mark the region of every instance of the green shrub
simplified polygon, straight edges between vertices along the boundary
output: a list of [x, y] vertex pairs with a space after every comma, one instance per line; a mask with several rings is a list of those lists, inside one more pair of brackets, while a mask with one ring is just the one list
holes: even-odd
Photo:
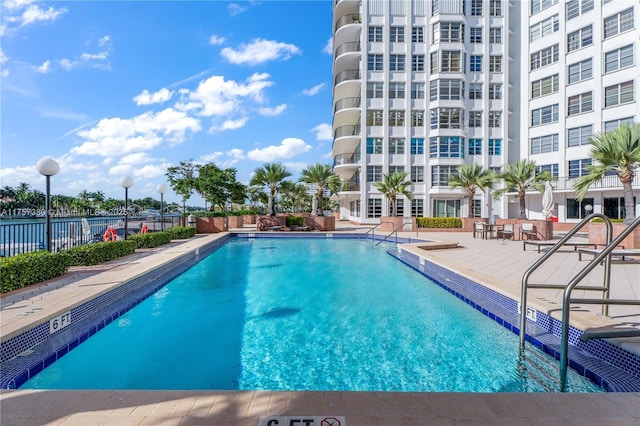
[[296, 226], [303, 226], [304, 224], [304, 217], [300, 216], [287, 216], [286, 219], [286, 225], [287, 227]]
[[256, 215], [260, 212], [256, 209], [242, 209], [240, 210], [229, 212], [230, 217], [231, 216], [235, 216], [252, 215]]
[[129, 240], [136, 242], [137, 248], [152, 248], [160, 246], [169, 243], [172, 239], [172, 233], [168, 231], [163, 231], [161, 232], [156, 232], [144, 234], [136, 234], [129, 237]]
[[188, 213], [196, 217], [224, 217], [228, 216], [227, 212], [221, 211], [198, 211], [194, 212]]
[[57, 277], [65, 274], [72, 263], [72, 258], [67, 251], [55, 253], [51, 253], [47, 251], [38, 251], [36, 252], [26, 253], [4, 258], [0, 258], [0, 278], [1, 292], [4, 293]]
[[[600, 218], [595, 218], [590, 221], [592, 223], [604, 223], [604, 219]], [[609, 220], [613, 223], [623, 223], [624, 221], [624, 219], [611, 219]]]
[[134, 253], [136, 248], [136, 242], [132, 240], [133, 236], [126, 240], [113, 241], [107, 242], [93, 243], [75, 247], [65, 251], [71, 256], [72, 260], [71, 266], [86, 266], [95, 265], [129, 255]]
[[450, 217], [420, 217], [416, 218], [417, 228], [462, 228], [462, 221], [460, 218]]
[[176, 226], [164, 231], [170, 234], [172, 240], [187, 239], [193, 237], [196, 233], [196, 227]]

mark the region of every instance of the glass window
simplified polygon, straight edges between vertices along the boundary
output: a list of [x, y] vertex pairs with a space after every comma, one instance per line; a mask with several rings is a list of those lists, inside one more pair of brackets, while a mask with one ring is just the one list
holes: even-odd
[[569, 53], [573, 51], [592, 44], [593, 43], [592, 26], [590, 25], [581, 29], [570, 33], [567, 37], [567, 49]]
[[420, 26], [416, 26], [412, 27], [412, 42], [417, 43], [423, 43], [424, 41], [424, 27]]
[[470, 55], [470, 66], [469, 71], [472, 72], [482, 72], [482, 55]]
[[[625, 208], [624, 197], [605, 197], [603, 200], [603, 214], [608, 217], [612, 219], [624, 219], [626, 212]], [[633, 204], [636, 205], [636, 197], [633, 197]]]
[[405, 40], [405, 33], [404, 26], [391, 26], [390, 29], [390, 42], [396, 42], [403, 43]]
[[470, 43], [482, 43], [482, 27], [471, 27], [470, 30]]
[[489, 42], [493, 44], [502, 44], [502, 28], [500, 27], [491, 27], [490, 29]]
[[421, 54], [415, 54], [413, 55], [412, 56], [412, 71], [421, 72], [425, 71], [425, 56]]
[[559, 56], [559, 45], [554, 45], [531, 54], [530, 67], [532, 71], [539, 68], [558, 62]]
[[634, 28], [634, 13], [633, 8], [630, 8], [617, 14], [604, 19], [604, 38], [607, 39], [621, 33]]
[[494, 128], [500, 128], [502, 124], [502, 112], [500, 111], [490, 111], [489, 114], [489, 127]]
[[367, 182], [377, 182], [382, 180], [382, 166], [378, 165], [374, 166], [369, 165], [371, 166], [367, 166]]
[[411, 148], [410, 154], [414, 155], [423, 154], [424, 154], [424, 139], [422, 138], [411, 138], [411, 145], [410, 150]]
[[420, 127], [424, 126], [424, 111], [422, 110], [415, 110], [411, 111], [411, 126], [414, 127]]
[[384, 83], [382, 82], [368, 82], [367, 85], [367, 92], [366, 94], [367, 98], [383, 98]]
[[635, 121], [633, 115], [632, 117], [628, 117], [610, 121], [605, 122], [604, 125], [604, 131], [607, 132], [615, 130], [623, 124], [626, 123], [630, 125], [633, 125]]
[[610, 107], [626, 103], [634, 102], [634, 80], [618, 84], [605, 88], [605, 107]]
[[441, 136], [439, 137], [431, 137], [429, 141], [430, 143], [429, 152], [430, 158], [464, 158], [464, 138], [456, 136]]
[[501, 0], [490, 0], [490, 16], [492, 16], [497, 17], [502, 16], [502, 4]]
[[380, 199], [370, 198], [368, 199], [367, 200], [367, 217], [370, 218], [376, 218], [381, 217], [382, 213], [382, 200]]
[[462, 128], [462, 110], [459, 108], [438, 108], [431, 110], [431, 128], [434, 129], [438, 128], [443, 129], [458, 129]]
[[470, 83], [469, 86], [469, 99], [474, 100], [478, 99], [482, 99], [482, 83]]
[[441, 51], [441, 72], [461, 72], [461, 51]]
[[383, 27], [381, 26], [369, 26], [368, 29], [368, 41], [371, 42], [382, 42], [383, 40]]
[[383, 124], [383, 111], [381, 110], [367, 110], [367, 114], [366, 118], [367, 120], [366, 124], [369, 126], [382, 126]]
[[478, 138], [470, 138], [468, 141], [468, 154], [471, 155], [481, 155], [482, 153], [482, 139]]
[[442, 187], [440, 186], [449, 187], [449, 179], [451, 175], [458, 175], [457, 166], [452, 166], [439, 165], [431, 167], [431, 179], [432, 187]]
[[588, 125], [580, 127], [572, 128], [567, 130], [567, 146], [571, 147], [583, 145], [587, 145], [593, 133], [592, 129], [592, 125]]
[[553, 152], [557, 152], [559, 147], [558, 146], [559, 134], [550, 134], [552, 135], [547, 135], [530, 139], [530, 154], [537, 154]]
[[532, 16], [558, 3], [558, 0], [531, 0], [531, 13], [530, 13]]
[[471, 206], [470, 206], [472, 213], [472, 217], [473, 217], [477, 218], [482, 217], [482, 200], [478, 199], [472, 199], [471, 202]]
[[530, 41], [534, 41], [559, 31], [559, 15], [555, 15], [535, 24], [530, 27]]
[[586, 112], [592, 111], [592, 92], [588, 92], [570, 97], [568, 99], [568, 115], [570, 116]]
[[422, 166], [412, 166], [411, 169], [411, 181], [414, 183], [420, 183], [424, 182], [424, 167]]
[[472, 128], [477, 128], [482, 127], [482, 112], [480, 111], [469, 111], [469, 127]]
[[569, 84], [577, 83], [577, 82], [592, 78], [592, 58], [590, 58], [585, 60], [568, 66], [568, 80]]
[[496, 100], [502, 99], [502, 83], [490, 83], [489, 86], [489, 99]]
[[531, 126], [537, 126], [557, 122], [558, 120], [558, 103], [553, 105], [547, 106], [537, 109], [532, 110], [531, 115]]
[[411, 83], [411, 99], [424, 99], [425, 97], [425, 87], [424, 83]]
[[[443, 200], [433, 199], [433, 208], [432, 217], [460, 217], [460, 199], [454, 200], [447, 199]], [[447, 185], [439, 185], [442, 186], [449, 186]]]
[[577, 17], [582, 14], [586, 13], [588, 11], [593, 10], [594, 5], [592, 0], [569, 0], [566, 4], [567, 21]]
[[390, 56], [390, 71], [404, 71], [405, 69], [405, 55], [403, 54], [393, 54], [391, 55]]
[[584, 198], [582, 201], [575, 199], [568, 198], [566, 205], [566, 219], [583, 219], [591, 213], [591, 209], [588, 213], [584, 207], [588, 205], [592, 208], [594, 204], [594, 198]]
[[592, 164], [592, 158], [587, 159], [573, 160], [569, 161], [569, 178], [577, 178], [584, 175], [588, 174], [588, 170], [587, 170], [586, 166]]
[[403, 110], [390, 110], [389, 113], [388, 125], [394, 127], [404, 126], [405, 122], [405, 111]]
[[490, 58], [489, 67], [489, 71], [492, 72], [502, 72], [502, 56], [495, 55], [491, 55]]
[[367, 138], [366, 153], [369, 154], [382, 154], [383, 139], [381, 138]]
[[383, 55], [381, 54], [369, 54], [368, 57], [368, 68], [366, 68], [370, 71], [383, 71]]
[[470, 13], [471, 16], [482, 16], [483, 12], [482, 9], [482, 0], [471, 0], [471, 4]]
[[389, 174], [394, 174], [392, 173], [400, 172], [400, 173], [404, 172], [404, 166], [389, 166]]
[[438, 22], [433, 25], [433, 30], [432, 45], [440, 42], [464, 42], [464, 24], [459, 22]]
[[404, 99], [405, 97], [405, 83], [403, 82], [393, 82], [389, 83], [389, 98], [392, 99]]
[[464, 99], [464, 83], [462, 80], [442, 79], [437, 80], [432, 80], [430, 83], [430, 100], [432, 101], [440, 99], [443, 100], [459, 100]]
[[411, 202], [412, 206], [412, 216], [415, 217], [423, 217], [424, 215], [424, 200], [422, 199], [413, 198]]
[[608, 73], [616, 71], [620, 69], [629, 67], [634, 65], [634, 46], [633, 44], [605, 53], [605, 73]]
[[434, 16], [438, 15], [439, 13], [439, 0], [432, 0], [431, 3], [431, 15]]
[[489, 139], [488, 147], [488, 151], [489, 155], [501, 155], [501, 151], [502, 139], [496, 138], [498, 139]]
[[535, 81], [531, 83], [531, 99], [546, 95], [558, 92], [559, 88], [559, 75], [558, 74], [551, 76]]
[[390, 138], [389, 141], [389, 154], [404, 154], [405, 150], [404, 148], [405, 146], [405, 139], [403, 138]]
[[547, 171], [553, 177], [557, 179], [559, 174], [559, 166], [557, 163], [555, 164], [540, 165], [536, 167], [536, 175], [540, 174], [543, 171]]

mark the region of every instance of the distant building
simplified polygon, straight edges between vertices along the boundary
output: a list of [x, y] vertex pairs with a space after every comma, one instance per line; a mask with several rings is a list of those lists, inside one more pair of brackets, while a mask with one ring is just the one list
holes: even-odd
[[[634, 0], [536, 0], [532, 1], [486, 0], [338, 0], [334, 2], [333, 167], [345, 184], [339, 195], [341, 218], [363, 223], [377, 223], [380, 217], [389, 214], [389, 203], [372, 184], [388, 172], [406, 171], [412, 181], [412, 201], [399, 197], [398, 216], [467, 216], [469, 208], [476, 217], [518, 217], [518, 202], [513, 194], [493, 202], [489, 193], [478, 193], [469, 201], [461, 190], [449, 188], [449, 178], [462, 163], [477, 163], [496, 171], [520, 158], [529, 158], [554, 175], [555, 214], [561, 222], [578, 221], [585, 213], [586, 205], [611, 217], [622, 217], [622, 189], [617, 176], [606, 177], [601, 188], [593, 188], [582, 203], [576, 200], [571, 186], [589, 163], [587, 142], [592, 134], [616, 128], [623, 122], [640, 122], [640, 66], [638, 59], [640, 36], [640, 4]], [[543, 219], [540, 193], [527, 194], [527, 216], [532, 219]], [[640, 190], [640, 176], [636, 176], [634, 188]]]

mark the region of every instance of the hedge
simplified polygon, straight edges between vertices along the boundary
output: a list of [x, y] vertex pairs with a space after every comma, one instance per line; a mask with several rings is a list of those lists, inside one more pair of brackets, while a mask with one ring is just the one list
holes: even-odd
[[462, 228], [463, 224], [461, 218], [449, 217], [416, 217], [416, 223], [418, 228]]
[[287, 227], [296, 226], [303, 226], [304, 224], [304, 217], [300, 216], [287, 216], [286, 219], [286, 225]]
[[136, 234], [129, 237], [129, 240], [135, 242], [137, 248], [152, 248], [160, 246], [169, 243], [172, 239], [172, 233], [166, 231], [161, 232], [156, 232], [144, 234]]
[[196, 227], [179, 226], [175, 226], [165, 231], [171, 235], [171, 239], [179, 240], [182, 239], [187, 239], [193, 237], [196, 233]]
[[5, 293], [54, 278], [65, 274], [72, 264], [73, 260], [70, 254], [66, 251], [55, 253], [51, 253], [47, 251], [38, 251], [36, 252], [24, 253], [5, 258], [0, 258], [0, 278], [1, 292]]
[[[136, 243], [130, 240], [122, 240], [87, 244], [74, 247], [66, 251], [72, 258], [72, 262], [71, 266], [88, 266], [95, 265], [122, 257], [135, 253]], [[58, 254], [65, 252], [59, 252]]]

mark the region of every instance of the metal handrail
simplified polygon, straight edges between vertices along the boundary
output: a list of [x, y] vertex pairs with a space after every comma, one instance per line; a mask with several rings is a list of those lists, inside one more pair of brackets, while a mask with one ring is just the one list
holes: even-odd
[[[397, 234], [398, 230], [402, 228], [404, 225], [404, 223], [397, 227], [383, 238], [383, 239], [376, 243], [376, 245], [378, 245], [383, 242], [391, 235], [395, 233], [395, 240], [396, 246], [398, 242], [398, 238]], [[392, 222], [386, 222], [389, 223], [394, 223]]]
[[[529, 286], [528, 282], [530, 275], [552, 256], [556, 252], [574, 235], [594, 218], [602, 218], [606, 226], [606, 244], [609, 245], [613, 229], [610, 219], [602, 214], [598, 213], [593, 213], [585, 218], [554, 245], [540, 258], [531, 266], [524, 273], [521, 286], [520, 321], [520, 352], [523, 353], [525, 347], [526, 333], [527, 294]], [[603, 297], [608, 297], [610, 280], [610, 259], [605, 260], [605, 267], [604, 286], [593, 289], [603, 291]], [[557, 285], [547, 284], [536, 284], [534, 288], [558, 288]], [[608, 316], [608, 306], [606, 310], [603, 305], [603, 315]]]
[[[611, 304], [630, 305], [640, 305], [640, 300], [616, 299], [609, 299], [608, 289], [602, 300], [594, 299], [571, 299], [571, 293], [580, 281], [598, 265], [603, 261], [610, 267], [611, 253], [624, 239], [640, 225], [640, 217], [638, 217], [622, 232], [614, 239], [607, 242], [607, 246], [586, 265], [567, 285], [564, 291], [563, 297], [562, 318], [562, 328], [560, 358], [560, 379], [561, 391], [563, 391], [566, 385], [566, 381], [568, 361], [568, 342], [569, 326], [570, 306], [572, 302], [583, 303], [603, 304], [603, 307]], [[605, 332], [598, 333], [600, 339], [609, 336], [614, 337], [617, 332], [613, 331], [609, 333]]]
[[377, 224], [372, 227], [366, 232], [363, 234], [363, 238], [370, 232], [372, 232], [371, 238], [373, 241], [375, 233], [375, 229], [382, 225], [382, 224], [389, 223], [393, 224], [393, 222], [392, 222], [384, 221], [386, 222], [381, 222]]

